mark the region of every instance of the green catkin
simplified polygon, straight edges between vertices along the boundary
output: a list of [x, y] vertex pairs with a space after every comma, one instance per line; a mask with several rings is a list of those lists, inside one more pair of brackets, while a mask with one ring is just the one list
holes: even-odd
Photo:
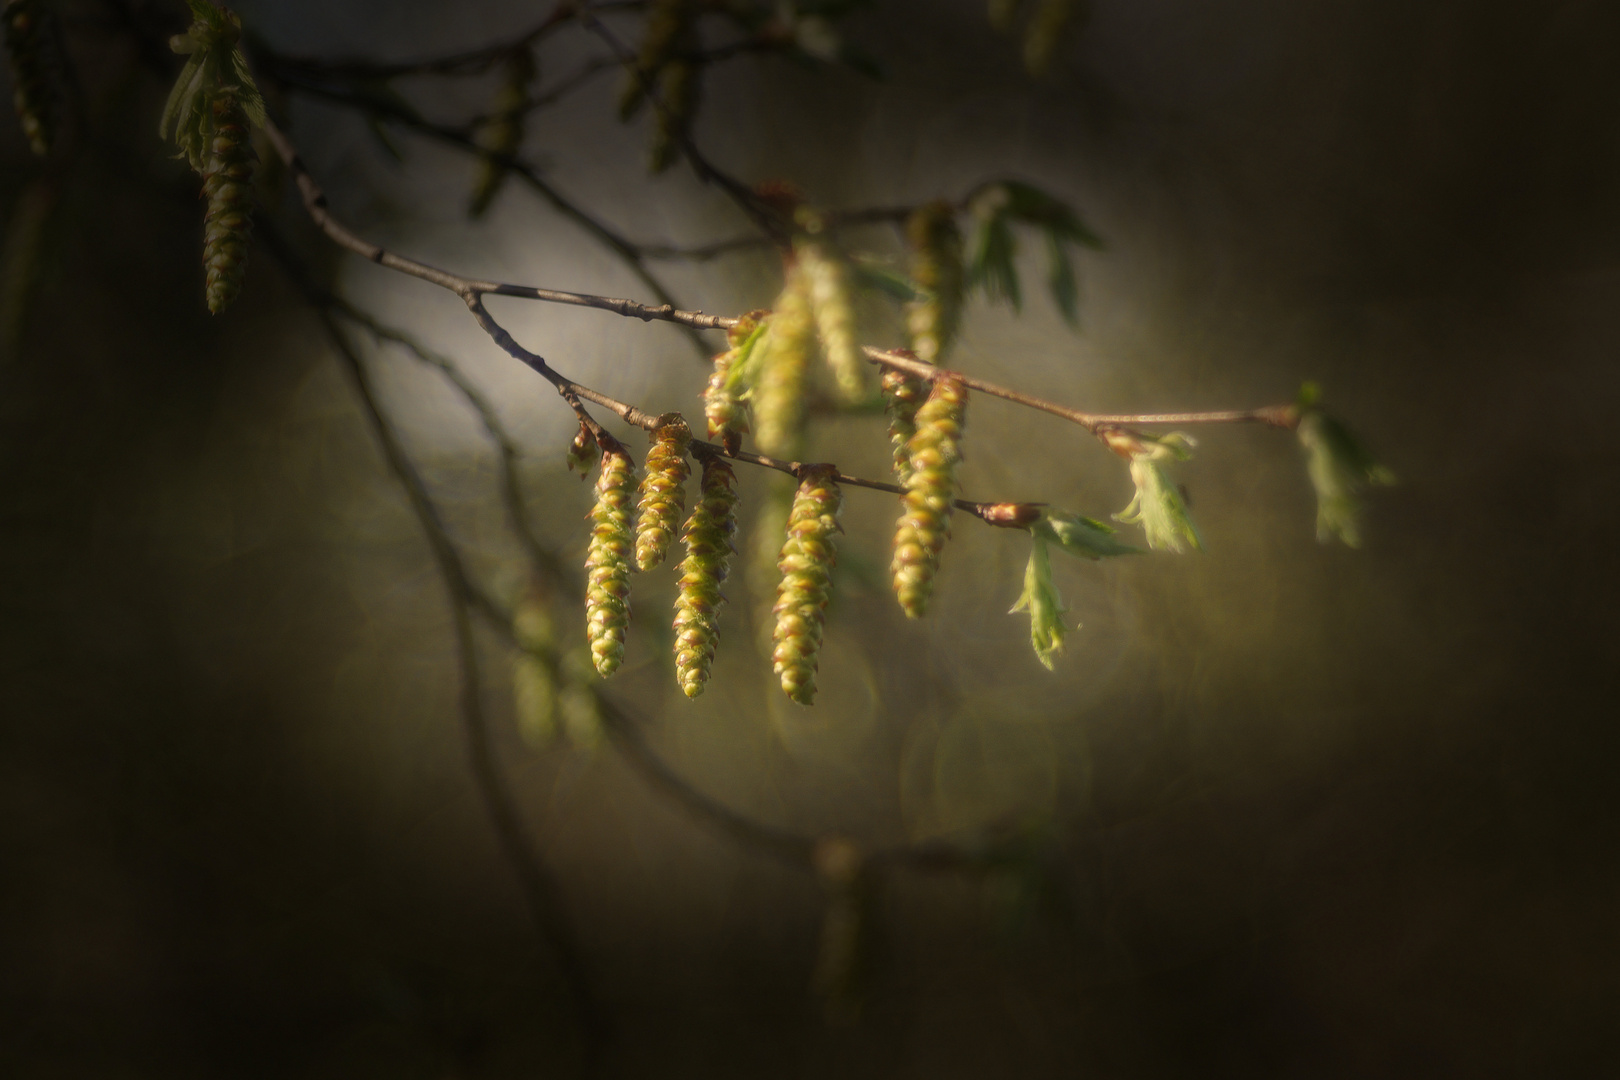
[[1043, 74], [1048, 68], [1065, 29], [1077, 13], [1078, 0], [1041, 0], [1026, 30], [1024, 56], [1026, 69], [1033, 75]]
[[44, 156], [49, 150], [55, 134], [55, 100], [48, 65], [48, 40], [43, 23], [43, 3], [38, 0], [7, 0], [0, 18], [4, 25], [4, 37], [13, 77], [15, 111], [27, 141], [35, 154]]
[[635, 467], [629, 455], [618, 441], [604, 438], [602, 463], [597, 485], [597, 501], [589, 517], [593, 524], [586, 564], [587, 577], [586, 604], [588, 637], [593, 665], [600, 676], [608, 677], [621, 665], [629, 613], [629, 580], [632, 552], [631, 506], [635, 484]]
[[956, 490], [955, 469], [961, 458], [960, 443], [964, 426], [968, 391], [955, 379], [939, 379], [916, 415], [917, 431], [908, 444], [910, 471], [902, 498], [903, 512], [897, 524], [892, 565], [894, 588], [907, 617], [920, 618], [926, 611], [943, 547], [950, 535], [949, 522]]
[[637, 568], [643, 571], [651, 570], [662, 562], [679, 526], [681, 516], [685, 509], [685, 482], [691, 470], [685, 455], [691, 439], [689, 427], [677, 414], [666, 418], [652, 434], [653, 446], [647, 457], [638, 499], [639, 514], [636, 530], [635, 555]]
[[907, 222], [907, 237], [911, 252], [911, 277], [926, 295], [907, 307], [907, 329], [912, 351], [924, 362], [938, 364], [954, 338], [961, 316], [964, 292], [963, 240], [955, 220], [955, 210], [948, 202], [937, 200], [917, 209]]
[[688, 698], [695, 698], [703, 692], [717, 647], [719, 608], [724, 601], [719, 588], [728, 576], [733, 548], [731, 540], [736, 530], [735, 509], [737, 501], [734, 472], [727, 462], [709, 453], [702, 458], [701, 498], [685, 526], [682, 538], [688, 554], [679, 567], [681, 574], [674, 621], [677, 683]]
[[763, 349], [758, 376], [752, 394], [756, 441], [760, 451], [770, 455], [792, 457], [797, 453], [803, 426], [805, 389], [814, 342], [814, 325], [806, 283], [801, 269], [795, 264], [789, 268], [783, 290], [777, 301], [769, 329], [759, 347]]
[[207, 304], [211, 313], [220, 314], [239, 293], [245, 273], [251, 227], [252, 180], [256, 160], [250, 137], [250, 123], [235, 87], [222, 87], [211, 103], [212, 129], [201, 171], [206, 202], [204, 253]]
[[734, 456], [740, 448], [742, 435], [749, 430], [747, 409], [740, 388], [734, 385], [733, 370], [743, 345], [758, 327], [757, 319], [749, 314], [728, 331], [728, 349], [715, 357], [713, 370], [704, 397], [708, 438], [719, 441], [726, 454]]
[[773, 665], [785, 693], [798, 704], [812, 705], [816, 690], [815, 678], [823, 633], [824, 613], [830, 590], [830, 572], [835, 560], [835, 540], [842, 497], [832, 465], [819, 465], [804, 467], [791, 510], [777, 568], [782, 575], [773, 612], [775, 616]]
[[857, 335], [850, 266], [846, 258], [826, 241], [816, 237], [823, 227], [818, 216], [800, 214], [810, 234], [795, 241], [795, 252], [807, 285], [811, 310], [826, 359], [843, 397], [849, 401], [860, 401], [867, 393], [864, 358]]
[[892, 368], [885, 368], [880, 380], [886, 408], [889, 414], [889, 433], [893, 451], [894, 467], [898, 482], [903, 488], [911, 473], [909, 443], [916, 430], [915, 415], [928, 393], [928, 382], [911, 373]]
[[468, 212], [471, 217], [481, 217], [488, 209], [508, 174], [508, 169], [495, 158], [514, 156], [521, 147], [530, 86], [535, 82], [537, 71], [532, 53], [526, 48], [513, 52], [507, 61], [505, 75], [495, 97], [490, 117], [479, 132], [478, 142], [488, 153], [481, 157]]

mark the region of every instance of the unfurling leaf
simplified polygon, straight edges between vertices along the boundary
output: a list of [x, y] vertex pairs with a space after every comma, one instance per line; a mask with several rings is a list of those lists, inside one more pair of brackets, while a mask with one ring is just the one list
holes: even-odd
[[1070, 554], [1095, 561], [1101, 558], [1145, 553], [1143, 549], [1124, 543], [1116, 538], [1116, 531], [1111, 527], [1095, 519], [1051, 508], [1042, 508], [1040, 518], [1029, 526], [1033, 534], [1055, 543]]
[[1027, 610], [1031, 619], [1031, 640], [1036, 655], [1040, 662], [1050, 670], [1054, 667], [1053, 657], [1061, 650], [1066, 630], [1062, 617], [1065, 611], [1060, 595], [1052, 581], [1047, 540], [1038, 532], [1032, 534], [1032, 552], [1025, 571], [1023, 592], [1009, 613]]
[[571, 471], [578, 471], [582, 482], [587, 479], [601, 452], [600, 446], [590, 428], [582, 421], [578, 431], [571, 443], [566, 458], [567, 468]]
[[1318, 393], [1312, 383], [1302, 389], [1299, 407], [1301, 411], [1296, 432], [1306, 456], [1307, 470], [1318, 499], [1317, 534], [1319, 541], [1328, 542], [1336, 538], [1351, 547], [1359, 547], [1361, 540], [1360, 526], [1361, 496], [1367, 488], [1395, 484], [1394, 473], [1379, 464], [1341, 422], [1316, 404]]
[[1167, 473], [1168, 463], [1188, 459], [1194, 440], [1178, 432], [1157, 438], [1118, 431], [1107, 436], [1110, 446], [1129, 459], [1131, 477], [1136, 488], [1135, 496], [1125, 510], [1114, 516], [1119, 522], [1142, 525], [1149, 548], [1180, 553], [1187, 549], [1204, 550], [1201, 537], [1189, 514], [1184, 495]]

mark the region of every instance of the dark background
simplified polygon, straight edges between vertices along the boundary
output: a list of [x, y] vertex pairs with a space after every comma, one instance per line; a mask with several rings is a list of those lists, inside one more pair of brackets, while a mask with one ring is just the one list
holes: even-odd
[[[957, 364], [1088, 408], [1221, 407], [1284, 400], [1314, 376], [1403, 481], [1375, 500], [1362, 552], [1317, 546], [1295, 449], [1271, 431], [1211, 431], [1186, 474], [1211, 553], [1059, 573], [1081, 629], [1051, 676], [1028, 655], [1023, 617], [1006, 618], [1025, 558], [1016, 538], [959, 525], [935, 618], [906, 626], [880, 582], [889, 505], [850, 494], [845, 591], [832, 613], [822, 701], [809, 719], [769, 694], [740, 613], [700, 705], [673, 700], [651, 617], [619, 691], [676, 769], [729, 806], [805, 833], [844, 831], [864, 842], [976, 837], [1010, 819], [1035, 830], [1064, 903], [1021, 910], [1006, 879], [900, 874], [885, 882], [871, 995], [859, 1026], [830, 1028], [807, 990], [823, 901], [814, 879], [730, 844], [646, 787], [608, 748], [529, 750], [512, 732], [500, 646], [487, 640], [486, 687], [507, 769], [553, 870], [615, 1033], [609, 1075], [1547, 1076], [1603, 1073], [1620, 1063], [1620, 921], [1616, 917], [1615, 369], [1620, 301], [1620, 11], [1605, 3], [1101, 0], [1046, 80], [1030, 81], [974, 3], [883, 3], [850, 27], [891, 69], [886, 83], [747, 60], [715, 78], [697, 136], [748, 181], [789, 176], [831, 206], [914, 201], [1012, 172], [1070, 197], [1109, 243], [1084, 261], [1084, 330], [1071, 336], [1036, 295], [1022, 320], [975, 305]], [[70, 6], [99, 136], [67, 173], [24, 299], [8, 277], [0, 429], [0, 1073], [18, 1077], [572, 1075], [581, 1053], [569, 1002], [484, 819], [464, 763], [446, 607], [421, 538], [311, 317], [263, 250], [237, 307], [215, 319], [202, 309], [195, 187], [150, 135], [164, 91], [87, 4]], [[493, 225], [460, 225], [468, 166], [422, 145], [395, 170], [338, 111], [293, 102], [293, 127], [343, 212], [402, 247], [471, 272], [637, 296], [637, 285], [528, 196], [509, 190]], [[642, 181], [642, 133], [614, 128], [599, 95], [531, 132], [529, 149], [603, 216], [646, 238], [733, 235], [742, 225], [688, 178]], [[351, 266], [344, 287], [454, 350], [496, 387], [532, 458], [525, 475], [545, 533], [575, 559], [586, 495], [560, 471], [565, 416], [423, 285]], [[976, 401], [963, 488], [973, 497], [1045, 498], [1100, 515], [1125, 503], [1122, 471], [1076, 432]], [[437, 5], [243, 5], [244, 16], [289, 51], [413, 54], [488, 40], [536, 17], [528, 4], [471, 6], [447, 26]], [[514, 329], [560, 365], [655, 408], [687, 408], [703, 377], [668, 329], [512, 306]], [[476, 436], [400, 359], [374, 355], [391, 402], [480, 567], [508, 583], [516, 572]], [[727, 312], [770, 300], [768, 261], [673, 271], [687, 304]], [[38, 165], [9, 124], [0, 136], [10, 267]], [[887, 452], [871, 423], [827, 427], [823, 454], [874, 473]]]

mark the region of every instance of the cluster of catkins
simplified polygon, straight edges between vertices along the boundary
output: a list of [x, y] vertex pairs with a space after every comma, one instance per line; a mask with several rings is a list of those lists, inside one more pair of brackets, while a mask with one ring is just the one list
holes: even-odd
[[54, 137], [56, 120], [54, 82], [50, 70], [49, 38], [43, 19], [43, 3], [39, 0], [6, 0], [0, 19], [3, 24], [5, 44], [13, 77], [15, 111], [32, 151], [40, 156], [47, 153]]

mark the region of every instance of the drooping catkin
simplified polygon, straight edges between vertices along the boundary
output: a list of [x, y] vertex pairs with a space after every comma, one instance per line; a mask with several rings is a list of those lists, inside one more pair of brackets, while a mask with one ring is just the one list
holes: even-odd
[[626, 449], [616, 441], [604, 436], [601, 469], [597, 484], [597, 500], [589, 517], [593, 524], [586, 565], [588, 579], [586, 593], [587, 630], [594, 668], [605, 678], [618, 669], [623, 657], [626, 626], [629, 619], [629, 582], [633, 544], [631, 512], [636, 470]]
[[0, 19], [3, 23], [5, 43], [13, 78], [15, 111], [27, 141], [35, 154], [45, 155], [48, 151], [55, 135], [56, 103], [48, 51], [50, 42], [43, 23], [43, 3], [39, 0], [6, 0]]
[[775, 617], [773, 665], [785, 693], [798, 704], [812, 705], [816, 690], [815, 678], [823, 633], [824, 611], [829, 597], [831, 569], [835, 561], [835, 540], [843, 495], [834, 479], [836, 471], [831, 465], [817, 465], [804, 468], [790, 513], [778, 567], [782, 575], [773, 612]]
[[792, 458], [797, 451], [802, 432], [805, 407], [804, 394], [814, 342], [814, 325], [805, 277], [796, 263], [789, 267], [783, 290], [776, 302], [774, 315], [759, 348], [764, 350], [758, 361], [758, 373], [752, 393], [756, 441], [761, 453]]
[[645, 475], [640, 486], [638, 501], [639, 514], [636, 531], [635, 556], [637, 568], [643, 571], [650, 570], [662, 562], [679, 525], [685, 506], [685, 482], [691, 470], [685, 455], [692, 435], [685, 421], [676, 414], [669, 414], [652, 434], [653, 444], [645, 463]]
[[903, 488], [911, 474], [909, 443], [916, 430], [915, 415], [928, 393], [928, 381], [911, 373], [893, 368], [884, 368], [881, 383], [886, 409], [889, 415], [889, 433], [893, 451], [894, 467], [898, 482]]
[[252, 220], [252, 181], [256, 157], [251, 143], [249, 119], [235, 87], [223, 87], [211, 102], [213, 129], [202, 168], [203, 192], [206, 202], [204, 249], [207, 303], [211, 313], [220, 314], [239, 293], [245, 274]]
[[963, 244], [954, 209], [948, 202], [937, 200], [920, 207], [907, 222], [907, 237], [911, 253], [910, 265], [911, 277], [925, 295], [907, 307], [907, 329], [912, 351], [924, 362], [938, 364], [954, 338], [961, 316], [964, 292]]
[[727, 455], [735, 455], [740, 448], [742, 434], [749, 431], [747, 407], [743, 397], [743, 373], [739, 368], [751, 350], [757, 347], [762, 334], [761, 321], [767, 313], [749, 313], [728, 331], [728, 349], [714, 357], [712, 372], [704, 396], [708, 438], [719, 441]]
[[734, 472], [727, 462], [709, 453], [702, 458], [701, 496], [684, 528], [682, 538], [688, 554], [679, 567], [681, 574], [674, 621], [676, 674], [679, 685], [688, 698], [695, 698], [703, 692], [717, 647], [719, 608], [724, 601], [719, 588], [728, 576], [733, 548], [731, 540], [736, 530], [735, 509], [737, 501]]
[[488, 209], [508, 174], [508, 168], [497, 159], [515, 155], [522, 146], [529, 91], [538, 74], [532, 51], [520, 47], [507, 58], [503, 77], [494, 99], [489, 119], [478, 132], [478, 141], [487, 153], [481, 156], [468, 212], [471, 217], [481, 217]]
[[846, 257], [820, 235], [823, 227], [819, 216], [801, 212], [799, 216], [807, 233], [796, 240], [794, 246], [798, 262], [807, 284], [812, 314], [825, 357], [843, 397], [851, 401], [861, 400], [867, 394], [864, 359], [857, 334], [850, 266]]
[[961, 459], [960, 442], [964, 428], [967, 399], [967, 389], [954, 379], [939, 379], [916, 415], [916, 431], [909, 443], [910, 471], [902, 498], [903, 511], [897, 525], [892, 566], [894, 589], [908, 617], [921, 617], [926, 610], [943, 547], [950, 534], [949, 521], [956, 489], [955, 469]]

